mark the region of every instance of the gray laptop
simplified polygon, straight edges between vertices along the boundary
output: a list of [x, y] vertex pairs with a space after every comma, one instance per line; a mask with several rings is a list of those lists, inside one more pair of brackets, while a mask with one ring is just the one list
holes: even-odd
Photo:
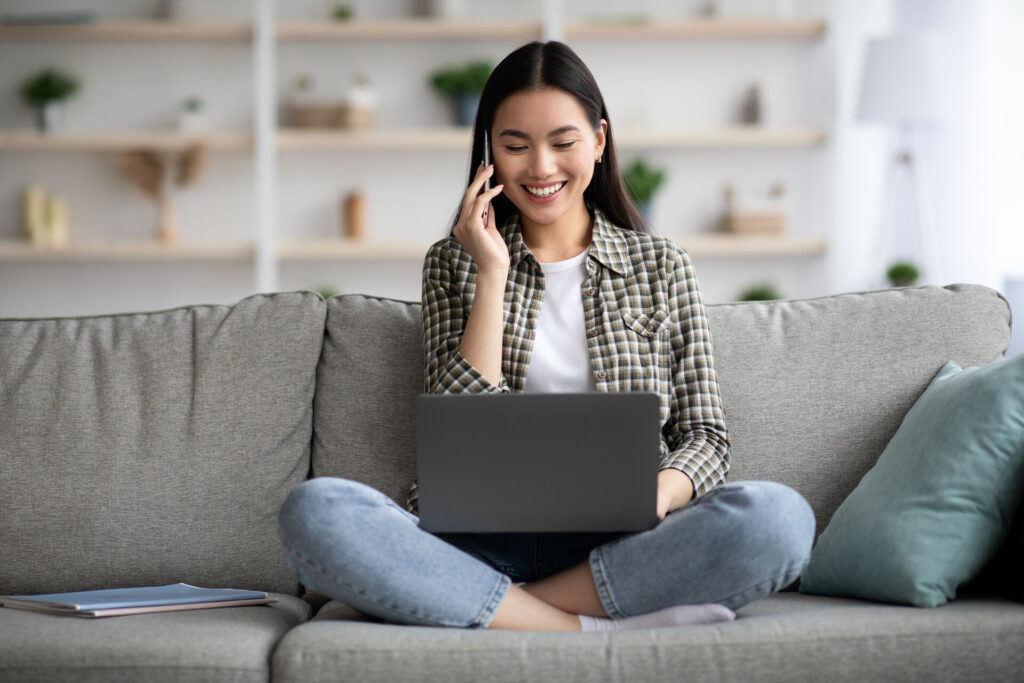
[[656, 523], [656, 491], [660, 449], [659, 399], [652, 393], [514, 394], [429, 394], [418, 397], [416, 407], [416, 451], [419, 488], [420, 527], [432, 532], [550, 532], [633, 531], [648, 529]]

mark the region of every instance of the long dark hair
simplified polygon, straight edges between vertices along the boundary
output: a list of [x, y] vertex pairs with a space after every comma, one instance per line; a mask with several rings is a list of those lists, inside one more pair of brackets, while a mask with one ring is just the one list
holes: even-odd
[[[600, 162], [596, 164], [592, 181], [584, 192], [584, 200], [588, 205], [599, 209], [616, 225], [639, 232], [651, 232], [627, 192], [618, 165], [613, 139], [612, 127], [604, 100], [592, 73], [575, 52], [565, 44], [557, 41], [541, 42], [535, 41], [516, 49], [501, 61], [492, 72], [482, 92], [475, 121], [468, 184], [472, 181], [483, 158], [483, 131], [491, 129], [497, 107], [508, 97], [522, 91], [550, 87], [557, 88], [575, 97], [595, 130], [599, 130], [601, 118], [608, 122], [605, 147]], [[492, 201], [496, 225], [500, 226], [518, 210], [502, 193]], [[461, 214], [461, 201], [452, 224], [453, 230]]]

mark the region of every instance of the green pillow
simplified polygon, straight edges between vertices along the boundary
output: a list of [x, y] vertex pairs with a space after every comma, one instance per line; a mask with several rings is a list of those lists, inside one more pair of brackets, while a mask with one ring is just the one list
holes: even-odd
[[954, 599], [958, 586], [973, 577], [998, 549], [1008, 531], [1024, 485], [1024, 354], [980, 367], [962, 368], [952, 360], [944, 366], [914, 405], [876, 463], [837, 510], [816, 544], [800, 584], [800, 592], [933, 607]]

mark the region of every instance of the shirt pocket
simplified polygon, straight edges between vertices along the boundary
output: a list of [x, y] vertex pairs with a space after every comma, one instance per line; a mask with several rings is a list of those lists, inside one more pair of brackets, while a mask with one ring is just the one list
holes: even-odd
[[653, 339], [658, 337], [663, 331], [667, 329], [668, 311], [661, 307], [649, 312], [640, 312], [636, 313], [626, 310], [621, 313], [626, 328], [645, 338]]

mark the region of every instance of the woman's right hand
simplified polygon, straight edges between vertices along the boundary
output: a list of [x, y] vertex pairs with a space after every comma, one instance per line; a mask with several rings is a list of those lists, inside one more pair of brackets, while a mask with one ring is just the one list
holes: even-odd
[[494, 212], [490, 204], [493, 198], [501, 193], [504, 185], [497, 185], [486, 192], [482, 191], [485, 181], [494, 174], [494, 166], [483, 167], [482, 163], [475, 177], [468, 187], [464, 196], [461, 214], [453, 232], [456, 239], [469, 253], [476, 263], [478, 272], [489, 271], [501, 271], [507, 273], [509, 267], [510, 259], [507, 245], [496, 228]]

